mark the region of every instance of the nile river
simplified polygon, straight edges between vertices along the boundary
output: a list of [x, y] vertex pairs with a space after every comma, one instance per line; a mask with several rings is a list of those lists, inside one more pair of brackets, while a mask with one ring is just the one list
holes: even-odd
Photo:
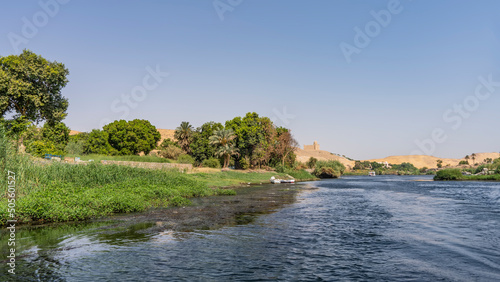
[[[250, 223], [211, 230], [188, 232], [175, 232], [171, 231], [145, 232], [153, 223], [136, 224], [124, 232], [110, 233], [103, 231], [102, 226], [111, 223], [101, 222], [52, 226], [19, 232], [17, 240], [21, 246], [15, 276], [7, 275], [4, 261], [0, 267], [0, 281], [7, 281], [13, 278], [22, 281], [254, 281], [500, 281], [500, 182], [433, 182], [428, 176], [381, 176], [371, 177], [353, 176], [337, 179], [283, 186], [284, 188], [305, 186], [312, 188], [298, 192], [296, 201], [271, 213], [259, 215]], [[0, 244], [6, 244], [4, 232]]]

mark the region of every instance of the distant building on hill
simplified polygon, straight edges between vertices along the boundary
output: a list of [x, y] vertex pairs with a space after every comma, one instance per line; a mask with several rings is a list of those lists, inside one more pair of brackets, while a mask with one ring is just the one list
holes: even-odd
[[307, 151], [319, 151], [320, 149], [320, 145], [316, 142], [318, 141], [314, 141], [313, 145], [304, 145], [304, 150]]

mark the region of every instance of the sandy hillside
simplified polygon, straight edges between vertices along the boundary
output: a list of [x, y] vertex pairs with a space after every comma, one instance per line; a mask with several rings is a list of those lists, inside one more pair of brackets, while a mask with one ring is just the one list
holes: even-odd
[[69, 135], [75, 135], [81, 133], [80, 131], [72, 130], [71, 129]]
[[161, 135], [161, 140], [160, 138], [159, 145], [165, 139], [171, 138], [169, 139], [174, 140], [175, 140], [174, 136], [175, 130], [169, 129], [159, 129], [157, 128]]
[[355, 162], [339, 156], [330, 153], [330, 152], [319, 150], [304, 150], [299, 148], [295, 153], [297, 156], [296, 160], [304, 163], [308, 161], [310, 157], [313, 157], [319, 160], [335, 160], [339, 161], [346, 166], [346, 168], [350, 169], [354, 166]]
[[[461, 160], [466, 160], [464, 159], [440, 158], [432, 156], [422, 155], [408, 155], [406, 156], [392, 156], [380, 159], [372, 159], [367, 161], [385, 162], [385, 161], [391, 164], [400, 164], [404, 162], [408, 162], [411, 163], [418, 168], [426, 167], [429, 168], [437, 168], [437, 160], [443, 160], [443, 167], [448, 166], [457, 166]], [[500, 157], [500, 153], [476, 153], [475, 163], [482, 163], [486, 158], [490, 158], [495, 159]], [[472, 164], [474, 163], [471, 158], [468, 164]]]

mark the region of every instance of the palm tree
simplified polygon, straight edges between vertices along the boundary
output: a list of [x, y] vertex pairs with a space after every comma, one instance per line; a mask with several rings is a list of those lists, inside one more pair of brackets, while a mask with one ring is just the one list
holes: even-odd
[[466, 154], [465, 159], [467, 161], [467, 165], [470, 158], [469, 155], [467, 155]]
[[230, 130], [223, 129], [221, 130], [214, 131], [214, 135], [209, 138], [210, 144], [218, 147], [216, 154], [220, 156], [224, 157], [224, 163], [223, 168], [226, 168], [229, 164], [230, 157], [233, 155], [238, 155], [238, 149], [230, 142], [236, 138], [236, 136], [231, 128]]
[[177, 141], [181, 147], [181, 149], [187, 153], [191, 152], [189, 146], [191, 141], [191, 137], [193, 132], [193, 127], [188, 123], [190, 122], [183, 121], [180, 126], [176, 128], [174, 135], [174, 137]]
[[471, 159], [473, 160], [473, 164], [475, 164], [476, 154], [474, 153], [472, 154], [471, 155]]

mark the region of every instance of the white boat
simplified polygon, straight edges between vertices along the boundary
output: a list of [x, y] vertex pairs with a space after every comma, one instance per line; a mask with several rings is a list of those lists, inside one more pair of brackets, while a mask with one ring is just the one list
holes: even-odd
[[376, 176], [376, 173], [374, 171], [370, 171], [369, 174], [369, 176]]
[[295, 183], [295, 180], [293, 179], [286, 180], [282, 179], [277, 179], [273, 176], [272, 178], [271, 176], [270, 182], [274, 184], [289, 183]]

